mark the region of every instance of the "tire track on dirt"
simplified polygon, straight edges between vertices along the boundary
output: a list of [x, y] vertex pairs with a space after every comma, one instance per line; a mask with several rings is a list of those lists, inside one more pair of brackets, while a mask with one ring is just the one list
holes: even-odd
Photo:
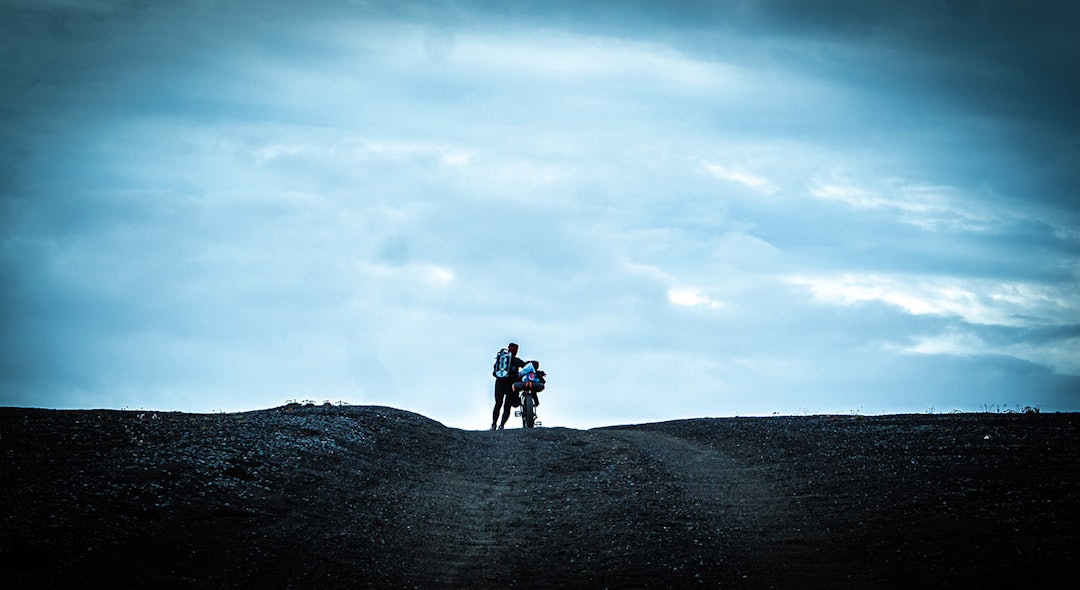
[[[555, 428], [462, 433], [453, 452], [453, 463], [422, 475], [408, 495], [409, 512], [400, 521], [425, 524], [425, 537], [406, 531], [411, 538], [403, 544], [411, 553], [411, 561], [429, 572], [438, 571], [437, 584], [464, 588], [507, 584], [513, 587], [564, 587], [585, 582], [598, 587], [625, 585], [643, 577], [672, 574], [679, 577], [690, 572], [684, 559], [672, 560], [655, 553], [657, 544], [666, 547], [679, 540], [667, 523], [670, 519], [665, 490], [653, 485], [652, 461], [635, 446], [605, 433]], [[646, 525], [658, 520], [666, 524], [654, 528]], [[686, 553], [677, 548], [663, 555]]]
[[461, 433], [451, 451], [452, 459], [445, 465], [431, 470], [411, 486], [405, 499], [410, 515], [402, 519], [406, 522], [423, 523], [424, 527], [408, 545], [412, 548], [408, 558], [418, 567], [407, 567], [406, 571], [422, 570], [437, 572], [437, 578], [425, 581], [443, 587], [475, 587], [492, 582], [490, 564], [499, 562], [500, 538], [495, 516], [501, 511], [511, 492], [511, 483], [504, 457], [510, 441], [497, 439], [494, 433], [469, 433]]
[[435, 583], [450, 587], [482, 587], [497, 584], [528, 585], [530, 579], [541, 580], [533, 565], [514, 558], [517, 553], [527, 549], [543, 552], [553, 545], [555, 537], [548, 500], [561, 494], [562, 482], [551, 474], [555, 450], [570, 431], [563, 429], [511, 430], [496, 432], [458, 432], [445, 465], [438, 466], [417, 477], [403, 501], [406, 512], [400, 518], [401, 522], [425, 523], [422, 532], [403, 531], [409, 539], [403, 543], [410, 553], [410, 561], [438, 574]]
[[620, 427], [610, 430], [611, 436], [637, 446], [662, 473], [657, 480], [670, 482], [675, 489], [667, 497], [672, 522], [683, 537], [690, 564], [705, 579], [728, 579], [740, 584], [752, 584], [762, 573], [759, 556], [770, 530], [781, 527], [791, 511], [790, 501], [777, 495], [766, 471], [759, 467], [746, 464], [714, 446], [650, 429]]
[[413, 561], [439, 573], [438, 584], [473, 587], [502, 584], [518, 587], [557, 587], [585, 583], [599, 587], [631, 585], [642, 579], [664, 580], [664, 584], [691, 584], [705, 580], [732, 579], [736, 572], [731, 568], [732, 536], [742, 535], [751, 528], [737, 508], [741, 499], [760, 495], [757, 481], [733, 475], [740, 467], [723, 455], [676, 437], [631, 431], [549, 429], [515, 430], [492, 433], [461, 433], [453, 464], [427, 474], [409, 495], [412, 512], [404, 521], [426, 523], [427, 538], [411, 540]]

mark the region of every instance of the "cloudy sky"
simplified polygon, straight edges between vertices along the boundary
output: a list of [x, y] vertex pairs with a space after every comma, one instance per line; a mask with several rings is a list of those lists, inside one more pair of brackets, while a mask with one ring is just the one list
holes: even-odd
[[420, 413], [457, 428], [486, 428], [490, 418], [493, 354], [511, 339], [549, 372], [550, 385], [540, 409], [545, 424], [581, 427], [708, 416], [973, 411], [1038, 405], [1044, 411], [1080, 411], [1080, 5], [1071, 1], [627, 1], [506, 3], [480, 0], [414, 2], [247, 0], [0, 0], [0, 277], [2, 281], [0, 404], [57, 408], [137, 408], [202, 412], [253, 410], [304, 400], [387, 405]]

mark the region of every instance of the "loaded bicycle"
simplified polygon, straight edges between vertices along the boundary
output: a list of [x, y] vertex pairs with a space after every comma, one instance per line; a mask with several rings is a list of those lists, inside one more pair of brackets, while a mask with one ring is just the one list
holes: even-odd
[[539, 370], [539, 361], [529, 361], [520, 371], [520, 381], [513, 384], [513, 391], [519, 395], [520, 405], [514, 416], [522, 417], [523, 428], [533, 428], [542, 424], [536, 419], [536, 407], [539, 403], [537, 394], [545, 389], [545, 373]]
[[515, 411], [515, 416], [522, 418], [523, 428], [533, 428], [541, 425], [541, 422], [537, 419], [536, 408], [538, 401], [536, 394], [543, 389], [543, 384], [539, 384], [539, 388], [535, 388], [533, 383], [527, 382], [514, 383], [514, 389], [519, 393], [520, 408]]

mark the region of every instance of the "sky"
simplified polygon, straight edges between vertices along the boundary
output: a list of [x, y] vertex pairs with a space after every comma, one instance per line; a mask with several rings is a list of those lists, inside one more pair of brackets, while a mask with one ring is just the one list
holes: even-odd
[[1037, 405], [1043, 412], [1080, 410], [1080, 5], [1072, 1], [858, 0], [625, 1], [505, 3], [492, 1], [0, 0], [0, 330], [0, 406], [223, 412], [255, 410], [301, 401], [393, 406], [460, 428], [483, 429], [490, 423], [494, 353], [513, 340], [549, 374], [539, 413], [545, 425], [579, 428], [699, 417], [999, 411]]

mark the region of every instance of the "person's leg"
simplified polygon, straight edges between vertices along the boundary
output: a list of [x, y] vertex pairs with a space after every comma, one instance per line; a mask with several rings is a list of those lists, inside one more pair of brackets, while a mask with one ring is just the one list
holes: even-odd
[[495, 403], [493, 411], [491, 429], [495, 430], [502, 405], [503, 406], [505, 399], [505, 393], [498, 382], [496, 382], [494, 392]]
[[507, 421], [508, 421], [512, 408], [518, 406], [515, 402], [517, 398], [517, 383], [507, 383], [503, 411], [500, 424], [498, 427], [500, 430], [504, 428]]
[[505, 403], [500, 425], [498, 427], [501, 431], [505, 426], [509, 418], [511, 411], [512, 407], [508, 399], [507, 403]]

